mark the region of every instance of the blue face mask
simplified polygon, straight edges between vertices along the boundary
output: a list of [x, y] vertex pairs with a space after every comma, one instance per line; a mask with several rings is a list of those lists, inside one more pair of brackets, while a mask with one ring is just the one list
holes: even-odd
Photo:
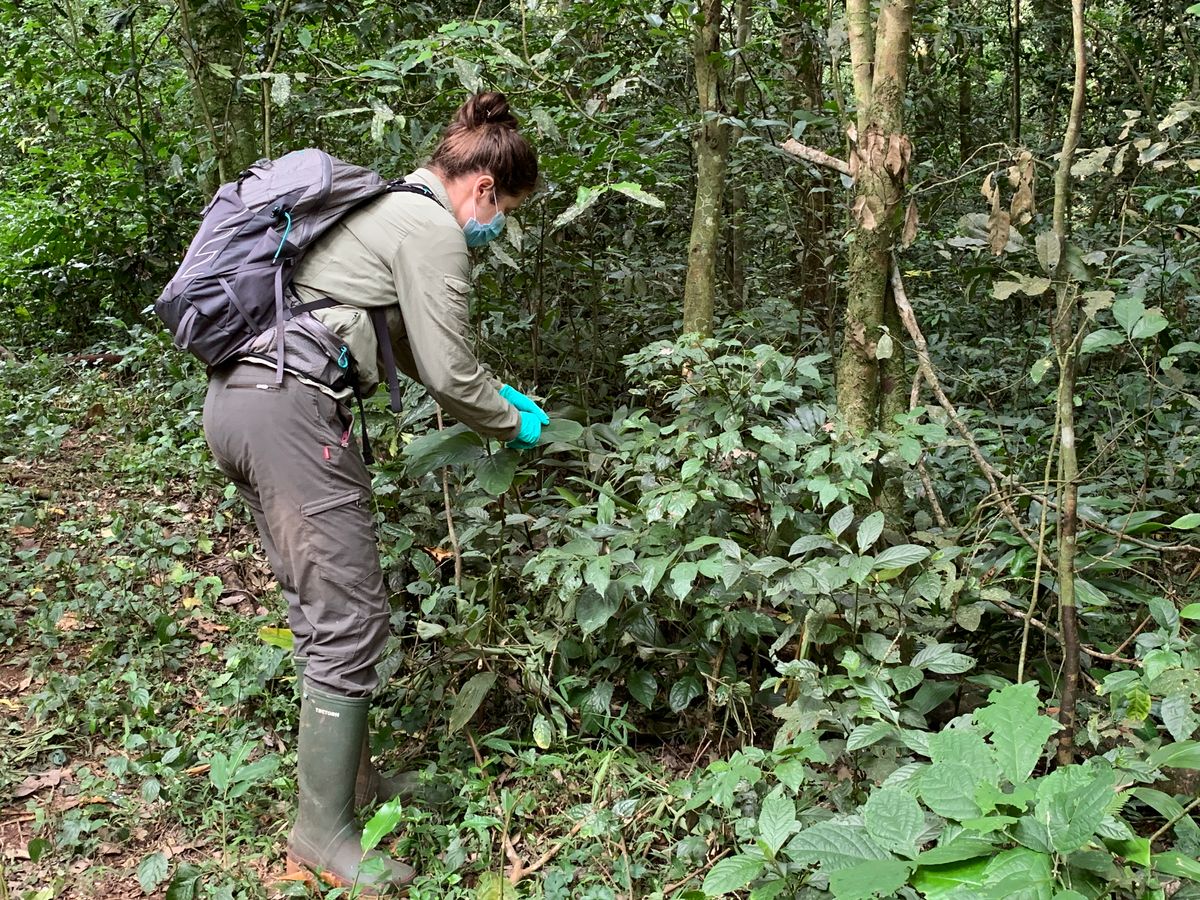
[[486, 244], [500, 235], [505, 225], [506, 215], [499, 209], [495, 191], [493, 191], [493, 199], [497, 209], [496, 215], [486, 224], [479, 222], [474, 214], [468, 220], [463, 229], [467, 245], [471, 248], [477, 248]]

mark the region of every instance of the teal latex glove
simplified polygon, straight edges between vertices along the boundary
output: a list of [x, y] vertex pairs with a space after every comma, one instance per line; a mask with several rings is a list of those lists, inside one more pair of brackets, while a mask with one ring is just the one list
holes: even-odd
[[548, 416], [535, 402], [519, 391], [508, 385], [503, 385], [499, 392], [500, 396], [522, 412], [531, 414], [537, 417], [542, 425], [548, 425], [550, 421]]
[[[529, 450], [536, 447], [541, 435], [543, 422], [534, 414], [523, 410], [520, 414], [520, 426], [517, 436], [505, 444], [509, 448], [519, 450]], [[545, 413], [541, 414], [545, 419]]]

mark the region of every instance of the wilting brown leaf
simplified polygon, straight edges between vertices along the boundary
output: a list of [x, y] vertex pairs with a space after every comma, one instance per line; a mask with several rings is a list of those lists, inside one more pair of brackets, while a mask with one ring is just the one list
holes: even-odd
[[1000, 255], [1008, 244], [1011, 227], [1011, 223], [1008, 211], [1004, 210], [999, 210], [994, 212], [989, 219], [989, 241], [991, 252], [995, 255]]
[[877, 225], [877, 220], [866, 195], [859, 195], [852, 208], [852, 211], [861, 228], [866, 231], [873, 231]]

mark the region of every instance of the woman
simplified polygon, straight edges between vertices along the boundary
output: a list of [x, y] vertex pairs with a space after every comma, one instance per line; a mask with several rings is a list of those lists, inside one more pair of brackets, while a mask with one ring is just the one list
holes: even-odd
[[[262, 349], [211, 375], [204, 413], [206, 437], [217, 462], [250, 506], [268, 558], [286, 599], [302, 698], [298, 747], [299, 810], [288, 841], [288, 872], [308, 869], [339, 885], [359, 884], [375, 894], [412, 881], [414, 869], [384, 856], [360, 872], [360, 826], [354, 804], [393, 797], [401, 787], [376, 773], [366, 748], [369, 700], [378, 683], [375, 668], [388, 634], [389, 606], [381, 570], [370, 502], [370, 474], [351, 436], [350, 394], [372, 392], [387, 376], [386, 359], [423, 385], [444, 410], [482, 435], [499, 438], [522, 450], [535, 446], [548, 417], [534, 402], [490, 376], [478, 363], [468, 342], [469, 251], [500, 235], [505, 219], [530, 195], [537, 181], [537, 156], [520, 133], [503, 94], [483, 93], [470, 98], [456, 114], [428, 165], [405, 178], [406, 190], [387, 194], [345, 217], [305, 256], [292, 282], [309, 311], [291, 320], [286, 332], [288, 377], [279, 385], [263, 366], [273, 366], [273, 336], [264, 336]], [[304, 368], [316, 334], [318, 344], [340, 348], [338, 364], [346, 376], [329, 384], [317, 368]], [[387, 334], [373, 326], [368, 309], [384, 310]]]

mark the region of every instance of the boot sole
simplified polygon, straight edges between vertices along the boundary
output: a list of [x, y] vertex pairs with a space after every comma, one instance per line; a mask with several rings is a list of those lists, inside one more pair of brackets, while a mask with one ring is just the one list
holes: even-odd
[[[344, 879], [333, 873], [288, 852], [286, 859], [284, 880], [293, 881], [300, 881], [311, 887], [316, 887], [318, 883], [331, 888], [342, 888], [349, 889], [353, 883]], [[359, 884], [357, 896], [366, 900], [370, 898], [393, 897], [403, 898], [408, 896], [408, 887], [390, 887], [383, 893], [376, 892], [368, 885]]]

